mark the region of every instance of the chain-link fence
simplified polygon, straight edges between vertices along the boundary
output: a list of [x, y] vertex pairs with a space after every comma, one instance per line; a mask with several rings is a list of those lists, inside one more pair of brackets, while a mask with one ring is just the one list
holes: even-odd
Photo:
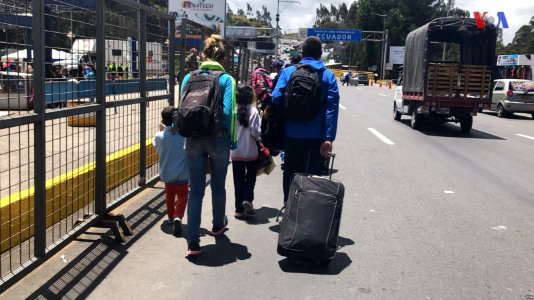
[[157, 156], [151, 145], [151, 139], [159, 127], [161, 109], [174, 101], [174, 17], [131, 0], [2, 0], [0, 4], [0, 219], [0, 290], [4, 288], [66, 243], [86, 228], [104, 220], [109, 210], [124, 201], [157, 175]]

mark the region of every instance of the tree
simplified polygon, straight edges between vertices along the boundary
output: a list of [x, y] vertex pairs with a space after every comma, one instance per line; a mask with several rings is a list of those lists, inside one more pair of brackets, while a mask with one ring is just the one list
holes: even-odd
[[529, 54], [534, 53], [534, 17], [532, 17], [529, 24], [521, 26], [517, 32], [516, 32], [511, 44], [506, 47], [506, 54]]

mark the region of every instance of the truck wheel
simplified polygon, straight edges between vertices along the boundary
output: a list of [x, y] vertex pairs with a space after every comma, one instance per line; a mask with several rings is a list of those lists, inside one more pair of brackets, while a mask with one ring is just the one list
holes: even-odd
[[501, 118], [505, 117], [509, 114], [507, 112], [502, 105], [503, 104], [498, 104], [497, 111], [497, 116]]
[[396, 105], [394, 102], [393, 110], [393, 114], [394, 120], [398, 121], [400, 120], [402, 115], [401, 114], [397, 109]]
[[419, 129], [421, 122], [422, 117], [421, 115], [417, 113], [417, 109], [415, 108], [412, 113], [411, 120], [411, 124], [410, 122], [411, 128], [416, 130]]
[[470, 115], [463, 117], [461, 121], [460, 122], [461, 131], [465, 133], [469, 133], [472, 128], [473, 121], [473, 117]]

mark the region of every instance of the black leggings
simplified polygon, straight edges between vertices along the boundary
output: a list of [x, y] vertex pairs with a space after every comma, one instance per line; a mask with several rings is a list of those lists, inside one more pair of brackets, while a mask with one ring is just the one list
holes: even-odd
[[246, 201], [253, 202], [254, 198], [254, 190], [256, 181], [257, 167], [257, 160], [251, 161], [232, 161], [233, 176], [234, 182], [235, 198], [235, 202], [236, 212], [241, 213], [245, 211], [241, 202]]

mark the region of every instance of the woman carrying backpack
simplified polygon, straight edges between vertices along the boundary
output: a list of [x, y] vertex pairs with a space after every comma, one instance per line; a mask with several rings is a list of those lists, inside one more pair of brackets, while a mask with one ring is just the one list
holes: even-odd
[[200, 230], [202, 203], [205, 191], [206, 175], [206, 168], [209, 161], [211, 172], [211, 188], [213, 213], [211, 235], [215, 236], [223, 234], [229, 221], [225, 215], [226, 199], [225, 183], [230, 155], [230, 149], [235, 149], [237, 140], [235, 129], [236, 125], [235, 114], [236, 101], [235, 80], [229, 75], [225, 73], [220, 74], [215, 72], [225, 72], [221, 64], [226, 56], [222, 37], [218, 35], [212, 35], [205, 40], [202, 56], [204, 62], [200, 66], [200, 74], [194, 72], [186, 75], [181, 85], [182, 95], [181, 101], [187, 100], [183, 89], [190, 89], [192, 85], [187, 86], [187, 82], [193, 77], [193, 80], [198, 80], [199, 76], [210, 76], [217, 74], [220, 94], [218, 101], [222, 104], [222, 112], [218, 112], [222, 119], [219, 131], [212, 136], [204, 137], [189, 137], [186, 141], [186, 155], [190, 172], [190, 192], [187, 212], [188, 216], [187, 225], [188, 246], [187, 255], [192, 256], [199, 255], [202, 251], [200, 247]]
[[254, 199], [254, 189], [256, 181], [257, 167], [258, 149], [256, 141], [260, 139], [261, 131], [261, 122], [258, 110], [251, 105], [254, 99], [254, 92], [251, 86], [245, 85], [239, 85], [236, 95], [238, 107], [237, 117], [238, 123], [237, 131], [238, 141], [237, 148], [231, 151], [235, 196], [235, 212], [234, 217], [240, 219], [249, 216], [254, 215], [255, 211], [252, 203]]

